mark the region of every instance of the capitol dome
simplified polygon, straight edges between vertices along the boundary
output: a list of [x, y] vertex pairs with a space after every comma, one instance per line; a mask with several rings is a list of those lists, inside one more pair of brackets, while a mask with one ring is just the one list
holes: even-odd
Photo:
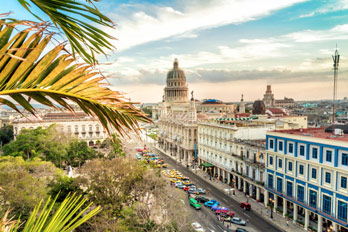
[[173, 65], [173, 69], [170, 70], [167, 74], [167, 82], [170, 81], [178, 81], [182, 80], [186, 82], [186, 79], [184, 71], [178, 67], [178, 61], [179, 60], [175, 59]]
[[177, 59], [175, 59], [173, 63], [173, 67], [172, 69], [168, 71], [167, 75], [165, 91], [164, 100], [167, 102], [186, 102], [188, 99], [188, 88], [186, 82], [186, 78], [185, 74], [183, 70], [179, 68]]

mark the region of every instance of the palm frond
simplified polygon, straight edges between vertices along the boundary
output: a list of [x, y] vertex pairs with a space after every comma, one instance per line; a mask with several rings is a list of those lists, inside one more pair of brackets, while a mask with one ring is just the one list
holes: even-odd
[[6, 221], [4, 225], [5, 231], [12, 232], [22, 231], [23, 232], [69, 232], [73, 231], [82, 224], [100, 212], [102, 210], [99, 206], [92, 209], [92, 204], [86, 204], [87, 199], [80, 196], [72, 195], [68, 195], [63, 202], [62, 202], [57, 210], [53, 210], [57, 197], [54, 199], [49, 198], [43, 206], [43, 200], [35, 207], [28, 220], [24, 224], [23, 228], [19, 228], [21, 227], [20, 220], [13, 221], [12, 217], [9, 221], [4, 217]]
[[[129, 130], [138, 130], [138, 121], [150, 122], [151, 121], [138, 109], [131, 102], [127, 102], [122, 94], [105, 86], [105, 78], [93, 69], [91, 65], [87, 64], [73, 64], [74, 58], [64, 52], [64, 45], [58, 45], [46, 53], [42, 52], [51, 39], [51, 35], [44, 35], [43, 30], [33, 33], [27, 30], [22, 31], [12, 36], [13, 29], [11, 24], [3, 26], [4, 22], [0, 22], [0, 95], [6, 95], [10, 97], [25, 109], [35, 115], [37, 113], [30, 102], [30, 98], [44, 105], [52, 107], [59, 105], [69, 110], [73, 111], [73, 107], [69, 103], [74, 102], [79, 105], [82, 110], [89, 115], [99, 119], [102, 124], [108, 131], [112, 127], [123, 136]], [[5, 104], [18, 111], [16, 105], [4, 98], [0, 98], [0, 103]]]
[[[30, 3], [34, 4], [50, 18], [53, 24], [65, 34], [71, 45], [74, 58], [76, 53], [80, 55], [87, 63], [93, 64], [97, 63], [95, 56], [95, 54], [105, 54], [105, 50], [109, 50], [113, 49], [113, 46], [109, 40], [116, 39], [97, 26], [102, 26], [111, 28], [115, 26], [112, 21], [98, 10], [92, 3], [93, 0], [86, 0], [90, 4], [85, 4], [75, 0], [18, 0], [22, 6], [36, 17], [41, 20], [31, 9]], [[87, 46], [89, 52], [84, 51]], [[96, 27], [92, 25], [96, 23]]]

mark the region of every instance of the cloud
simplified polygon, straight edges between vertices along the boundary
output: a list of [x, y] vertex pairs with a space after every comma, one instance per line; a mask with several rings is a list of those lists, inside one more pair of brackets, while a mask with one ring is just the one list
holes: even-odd
[[177, 0], [174, 4], [175, 6], [143, 5], [123, 5], [108, 15], [117, 23], [117, 30], [107, 31], [107, 33], [112, 33], [118, 40], [115, 44], [118, 50], [124, 50], [131, 47], [152, 41], [174, 37], [178, 35], [189, 35], [193, 31], [217, 27], [230, 24], [237, 24], [257, 19], [268, 15], [272, 12], [307, 0], [266, 0], [262, 1], [246, 0], [209, 0], [204, 1], [198, 0], [185, 1], [185, 5], [183, 5], [181, 0]]
[[328, 3], [313, 11], [312, 12], [300, 15], [299, 18], [313, 17], [313, 16], [317, 15], [324, 14], [332, 12], [340, 11], [348, 9], [348, 0], [329, 0]]

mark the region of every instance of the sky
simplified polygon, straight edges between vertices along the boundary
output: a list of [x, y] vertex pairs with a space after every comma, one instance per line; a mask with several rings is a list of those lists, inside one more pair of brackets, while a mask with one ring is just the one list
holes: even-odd
[[[185, 0], [165, 0], [129, 1], [103, 0], [95, 4], [99, 10], [111, 18], [116, 24], [116, 29], [106, 29], [109, 34], [114, 35], [118, 40], [111, 41], [117, 49], [106, 59], [101, 56], [99, 68], [105, 73], [114, 77], [109, 80], [112, 89], [122, 91], [133, 101], [149, 103], [161, 101], [167, 73], [172, 67], [174, 58], [179, 59], [179, 65], [185, 72], [190, 91], [194, 91], [195, 98], [200, 99], [213, 98], [229, 102], [239, 101], [242, 93], [246, 101], [262, 100], [267, 84], [271, 84], [276, 99], [290, 97], [296, 100], [332, 99], [333, 83], [332, 56], [337, 46], [341, 55], [338, 82], [338, 99], [348, 95], [348, 0]], [[15, 0], [2, 2], [2, 12], [12, 11], [14, 18], [35, 20]]]

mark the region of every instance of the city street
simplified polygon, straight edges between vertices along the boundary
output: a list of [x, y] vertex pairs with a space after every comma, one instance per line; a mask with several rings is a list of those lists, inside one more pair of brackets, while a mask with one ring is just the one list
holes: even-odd
[[[273, 232], [282, 231], [271, 224], [267, 222], [257, 214], [252, 211], [247, 211], [243, 212], [243, 209], [239, 207], [239, 203], [232, 199], [220, 190], [215, 188], [211, 183], [210, 185], [209, 180], [203, 179], [195, 174], [191, 171], [167, 156], [153, 147], [153, 151], [161, 156], [165, 161], [168, 164], [190, 178], [191, 181], [200, 187], [204, 188], [210, 192], [209, 195], [213, 198], [220, 202], [222, 205], [227, 207], [231, 210], [236, 213], [237, 216], [246, 221], [249, 220], [249, 222], [246, 228], [249, 231], [258, 231], [262, 232], [266, 231]], [[214, 214], [213, 214], [213, 220], [217, 225], [221, 226], [223, 225], [218, 223]]]

